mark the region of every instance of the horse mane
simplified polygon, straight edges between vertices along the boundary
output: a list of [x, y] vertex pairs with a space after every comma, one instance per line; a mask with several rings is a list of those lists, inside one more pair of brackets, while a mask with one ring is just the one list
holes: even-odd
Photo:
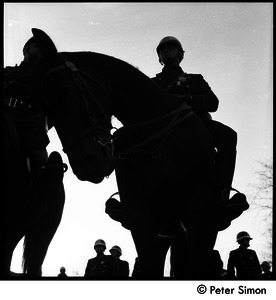
[[[85, 52], [60, 52], [59, 54], [63, 59], [71, 61], [81, 70], [88, 73], [103, 83], [115, 96], [115, 98], [119, 99], [116, 104], [116, 109], [115, 116], [120, 120], [120, 116], [119, 112], [125, 111], [136, 111], [136, 115], [144, 115], [145, 119], [152, 117], [152, 112], [156, 113], [159, 111], [161, 115], [165, 113], [170, 109], [174, 109], [181, 103], [176, 98], [159, 90], [156, 85], [150, 78], [136, 67], [127, 62], [115, 57], [95, 52], [83, 51]], [[143, 111], [139, 112], [139, 111], [143, 106]], [[144, 105], [140, 104], [144, 101]], [[147, 111], [149, 112], [147, 116]]]

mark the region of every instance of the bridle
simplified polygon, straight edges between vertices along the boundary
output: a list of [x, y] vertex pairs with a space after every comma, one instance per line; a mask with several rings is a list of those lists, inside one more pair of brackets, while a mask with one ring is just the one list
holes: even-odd
[[[102, 89], [110, 96], [110, 91], [99, 81], [87, 73], [82, 71], [77, 68], [75, 64], [68, 60], [66, 58], [59, 54], [59, 57], [63, 60], [63, 64], [58, 66], [51, 69], [46, 73], [46, 77], [48, 77], [54, 73], [67, 69], [71, 72], [72, 76], [75, 86], [79, 89], [87, 115], [90, 125], [88, 129], [86, 130], [73, 141], [69, 144], [64, 147], [63, 151], [66, 153], [80, 140], [81, 140], [92, 133], [94, 137], [94, 141], [99, 144], [105, 148], [109, 145], [113, 150], [113, 138], [110, 132], [114, 127], [111, 125], [110, 120], [111, 116], [105, 113], [105, 112], [97, 98], [94, 94], [92, 90], [87, 81], [87, 79], [91, 81], [96, 85]], [[88, 98], [93, 100], [88, 102]]]

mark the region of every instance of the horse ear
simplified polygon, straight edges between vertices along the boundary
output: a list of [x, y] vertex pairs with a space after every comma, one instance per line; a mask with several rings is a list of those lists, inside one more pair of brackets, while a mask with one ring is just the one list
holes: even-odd
[[41, 30], [36, 28], [32, 28], [31, 30], [33, 34], [33, 36], [41, 51], [46, 58], [50, 57], [54, 55], [57, 55], [58, 52], [55, 45], [52, 40], [45, 32]]

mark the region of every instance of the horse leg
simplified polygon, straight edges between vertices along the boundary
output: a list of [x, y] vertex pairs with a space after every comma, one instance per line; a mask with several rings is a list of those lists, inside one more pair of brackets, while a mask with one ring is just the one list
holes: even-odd
[[190, 173], [192, 181], [189, 183], [187, 191], [187, 196], [189, 200], [189, 217], [183, 218], [183, 224], [187, 230], [190, 259], [190, 273], [193, 280], [200, 279], [210, 279], [210, 256], [211, 258], [213, 248], [215, 244], [218, 232], [216, 226], [215, 214], [218, 204], [219, 199], [217, 199], [214, 171], [209, 159], [203, 159], [207, 157], [202, 156], [199, 162], [200, 168], [194, 168], [194, 174]]
[[159, 277], [164, 277], [164, 270], [166, 258], [167, 253], [172, 243], [172, 237], [167, 237], [159, 236], [158, 234], [157, 241], [157, 255], [156, 268], [158, 276]]
[[160, 273], [157, 267], [157, 255], [156, 257], [157, 249], [157, 235], [150, 231], [150, 227], [137, 226], [136, 223], [136, 228], [131, 230], [132, 237], [135, 244], [136, 249], [139, 259], [140, 268], [141, 272], [141, 279], [159, 279], [164, 275]]
[[63, 210], [65, 195], [62, 181], [63, 177], [63, 167], [62, 158], [58, 152], [51, 153], [47, 162], [32, 189], [30, 196], [31, 197], [30, 202], [29, 209], [26, 213], [31, 216], [33, 222], [28, 227], [25, 237], [23, 257], [23, 272], [33, 276], [41, 276], [41, 266], [45, 257], [49, 245], [60, 222]]
[[62, 216], [65, 199], [65, 194], [63, 184], [61, 183], [60, 187], [54, 196], [52, 195], [51, 203], [43, 215], [36, 224], [32, 227], [30, 229], [25, 236], [24, 247], [23, 261], [24, 265], [24, 272], [29, 276], [36, 277], [42, 275], [41, 267], [47, 254], [48, 248], [53, 238], [60, 223]]
[[189, 279], [189, 263], [190, 255], [188, 250], [188, 246], [187, 231], [183, 229], [185, 228], [180, 228], [176, 231], [176, 235], [172, 242], [171, 249], [171, 253], [170, 260], [171, 266], [170, 277], [177, 279], [185, 280]]
[[217, 236], [217, 231], [210, 229], [202, 227], [202, 224], [194, 223], [188, 230], [189, 255], [190, 260], [189, 263], [189, 279], [196, 280], [203, 280], [214, 279], [210, 277], [212, 275], [211, 271], [212, 267], [211, 258], [212, 251], [215, 245], [216, 240]]

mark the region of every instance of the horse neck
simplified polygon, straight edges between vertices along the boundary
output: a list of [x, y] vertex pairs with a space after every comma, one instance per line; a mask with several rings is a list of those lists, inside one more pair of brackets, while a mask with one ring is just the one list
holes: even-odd
[[[113, 86], [115, 96], [113, 100], [114, 116], [124, 125], [130, 125], [148, 121], [166, 114], [171, 110], [176, 108], [176, 102], [169, 95], [165, 95], [158, 90], [148, 77], [143, 74], [135, 73], [130, 72], [117, 77]], [[121, 82], [124, 82], [123, 87]]]
[[158, 117], [167, 113], [171, 106], [175, 106], [174, 101], [170, 100], [166, 97], [157, 89], [152, 81], [143, 73], [128, 63], [114, 57], [103, 54], [91, 52], [63, 52], [58, 54], [62, 60], [67, 59], [73, 62], [83, 71], [87, 73], [102, 83], [111, 93], [112, 99], [112, 103], [109, 103], [107, 97], [102, 106], [108, 105], [114, 116], [124, 125], [139, 123]]
[[128, 84], [128, 88], [124, 92], [124, 94], [117, 98], [112, 106], [116, 108], [114, 114], [123, 125], [139, 124], [140, 123], [147, 122], [156, 118], [159, 118], [165, 115], [172, 110], [176, 109], [183, 101], [180, 101], [168, 95], [164, 95], [159, 92], [152, 87], [148, 88], [143, 88], [143, 84], [135, 84], [133, 86]]

